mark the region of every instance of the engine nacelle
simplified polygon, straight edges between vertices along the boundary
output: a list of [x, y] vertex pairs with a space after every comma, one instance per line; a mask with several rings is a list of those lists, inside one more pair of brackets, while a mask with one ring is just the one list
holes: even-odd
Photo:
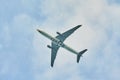
[[49, 45], [46, 46], [51, 49], [52, 47]]
[[59, 35], [61, 35], [61, 33], [57, 32], [55, 32]]

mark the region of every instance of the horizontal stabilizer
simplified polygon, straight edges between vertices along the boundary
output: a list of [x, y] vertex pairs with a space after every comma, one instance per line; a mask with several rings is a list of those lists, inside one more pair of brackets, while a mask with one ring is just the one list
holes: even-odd
[[79, 63], [80, 58], [82, 55], [84, 53], [88, 50], [86, 49], [82, 51], [77, 54], [77, 63]]

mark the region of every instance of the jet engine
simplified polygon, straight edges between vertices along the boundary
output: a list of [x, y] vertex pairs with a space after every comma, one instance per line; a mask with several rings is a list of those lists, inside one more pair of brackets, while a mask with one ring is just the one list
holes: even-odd
[[59, 35], [61, 35], [61, 33], [57, 32], [55, 32]]
[[52, 47], [49, 45], [46, 46], [51, 49]]

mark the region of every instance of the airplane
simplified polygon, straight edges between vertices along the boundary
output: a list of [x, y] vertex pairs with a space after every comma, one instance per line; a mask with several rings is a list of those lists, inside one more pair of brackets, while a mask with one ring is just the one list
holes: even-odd
[[41, 30], [37, 29], [38, 32], [52, 41], [51, 44], [51, 46], [49, 45], [46, 46], [51, 49], [51, 67], [53, 67], [55, 59], [56, 59], [57, 52], [60, 47], [64, 48], [69, 51], [77, 55], [77, 63], [79, 63], [80, 58], [83, 54], [84, 53], [88, 50], [86, 49], [85, 49], [79, 52], [76, 51], [67, 45], [63, 43], [66, 39], [68, 37], [76, 30], [83, 25], [79, 25], [75, 27], [61, 34], [62, 33], [56, 32], [58, 35], [55, 37], [53, 37], [47, 33]]

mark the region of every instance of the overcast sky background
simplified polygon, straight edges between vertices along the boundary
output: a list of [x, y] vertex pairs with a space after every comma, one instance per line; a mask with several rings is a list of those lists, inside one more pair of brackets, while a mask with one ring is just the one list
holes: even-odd
[[[120, 23], [120, 0], [0, 0], [0, 80], [120, 80]], [[45, 31], [54, 36], [56, 36], [56, 31], [62, 32], [81, 24], [83, 26], [80, 28], [65, 41], [66, 44], [70, 46], [75, 50], [80, 51], [87, 48], [88, 50], [81, 59], [79, 64], [76, 63], [76, 55], [73, 54], [64, 49], [59, 49], [57, 57], [53, 68], [50, 67], [51, 50], [46, 47], [47, 45], [51, 43], [48, 39], [43, 36], [36, 31], [37, 28], [41, 29]]]

